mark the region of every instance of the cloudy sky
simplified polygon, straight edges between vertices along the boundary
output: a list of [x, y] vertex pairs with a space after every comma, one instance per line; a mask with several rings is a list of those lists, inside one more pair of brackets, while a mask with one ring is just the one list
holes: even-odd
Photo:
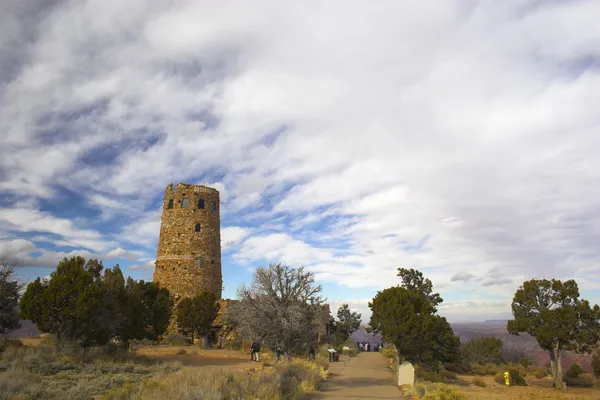
[[398, 284], [397, 267], [417, 268], [433, 281], [445, 300], [441, 313], [453, 321], [509, 317], [511, 298], [520, 283], [529, 278], [576, 278], [585, 297], [600, 303], [600, 33], [598, 1], [476, 1], [266, 1], [134, 0], [74, 1], [0, 0], [0, 255], [17, 261], [22, 279], [48, 275], [61, 257], [72, 255], [101, 258], [107, 267], [119, 263], [131, 277], [152, 278], [164, 188], [170, 181], [210, 185], [220, 189], [225, 297], [233, 297], [240, 282], [249, 281], [254, 267], [276, 261], [311, 267], [333, 306], [345, 302], [368, 315], [367, 301], [380, 289]]

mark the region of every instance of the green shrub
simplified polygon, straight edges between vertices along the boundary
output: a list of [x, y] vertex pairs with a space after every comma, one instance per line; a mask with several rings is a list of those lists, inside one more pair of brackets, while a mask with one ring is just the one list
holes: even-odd
[[439, 373], [429, 372], [425, 371], [422, 379], [423, 381], [435, 383], [443, 383], [447, 382], [448, 379], [444, 376]]
[[387, 358], [397, 359], [397, 353], [395, 349], [393, 347], [389, 346], [381, 349], [380, 351], [383, 356]]
[[594, 352], [592, 356], [592, 367], [594, 374], [596, 377], [600, 377], [600, 348], [597, 348]]
[[55, 334], [46, 333], [41, 335], [40, 336], [40, 344], [44, 346], [46, 346], [57, 347], [58, 343], [57, 339]]
[[467, 399], [466, 395], [460, 392], [456, 387], [448, 385], [439, 384], [435, 390], [427, 392], [421, 399], [424, 400], [465, 400]]
[[535, 376], [536, 378], [541, 379], [546, 377], [550, 374], [547, 368], [542, 366], [539, 366], [531, 365], [527, 367], [528, 374], [531, 375]]
[[470, 372], [470, 368], [469, 364], [465, 363], [466, 364], [458, 363], [448, 363], [443, 365], [446, 370], [454, 372], [458, 374], [462, 374]]
[[0, 337], [0, 353], [1, 353], [6, 349], [10, 347], [11, 348], [20, 348], [24, 347], [24, 345], [22, 341], [18, 339], [14, 338], [4, 337]]
[[585, 371], [577, 363], [573, 363], [570, 367], [565, 374], [566, 377], [572, 378], [576, 378], [583, 374]]
[[527, 358], [521, 358], [519, 361], [519, 365], [520, 363], [523, 367], [528, 368], [529, 366], [534, 364], [533, 361]]
[[592, 374], [582, 373], [576, 376], [568, 376], [568, 375], [564, 377], [564, 382], [566, 382], [569, 387], [595, 387], [596, 381]]
[[505, 368], [511, 369], [511, 368], [518, 371], [521, 376], [526, 377], [528, 373], [526, 368], [522, 365], [517, 363], [511, 363], [507, 365], [509, 366], [504, 366], [497, 371], [499, 372], [503, 372], [507, 369]]
[[487, 386], [485, 382], [480, 378], [474, 378], [471, 382], [473, 385], [481, 387], [485, 387]]
[[445, 378], [452, 380], [454, 380], [458, 379], [457, 375], [455, 372], [442, 368], [439, 373], [439, 374]]
[[425, 376], [426, 371], [419, 365], [417, 364], [418, 365], [414, 365], [414, 371], [416, 380], [422, 380]]
[[[527, 386], [527, 384], [519, 369], [517, 368], [509, 367], [508, 369], [510, 380], [510, 386]], [[504, 372], [500, 371], [495, 375], [494, 380], [498, 383], [504, 385], [505, 383], [504, 376]]]
[[470, 369], [473, 374], [478, 375], [484, 376], [487, 375], [487, 369], [484, 365], [478, 364], [471, 364], [471, 368]]
[[170, 345], [177, 346], [187, 345], [188, 341], [187, 337], [177, 333], [170, 333], [165, 337], [165, 342]]

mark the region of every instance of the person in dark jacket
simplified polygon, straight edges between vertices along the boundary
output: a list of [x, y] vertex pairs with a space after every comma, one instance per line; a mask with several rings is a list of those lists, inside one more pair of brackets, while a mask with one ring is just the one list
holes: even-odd
[[316, 358], [316, 354], [315, 349], [313, 345], [310, 345], [309, 350], [309, 358], [314, 360]]
[[259, 362], [260, 344], [258, 341], [254, 341], [251, 346], [251, 360], [255, 361]]

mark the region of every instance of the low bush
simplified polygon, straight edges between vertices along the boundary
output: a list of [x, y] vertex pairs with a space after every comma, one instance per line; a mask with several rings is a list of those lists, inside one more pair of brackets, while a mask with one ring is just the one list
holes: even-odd
[[470, 372], [470, 368], [468, 364], [456, 363], [448, 363], [443, 365], [446, 370], [454, 372], [458, 374], [464, 374]]
[[535, 376], [536, 378], [541, 379], [547, 377], [550, 373], [546, 367], [540, 366], [531, 365], [527, 367], [528, 374], [531, 375]]
[[530, 366], [534, 364], [535, 363], [531, 360], [527, 358], [521, 358], [518, 363], [527, 369]]
[[425, 370], [419, 365], [415, 364], [414, 367], [415, 379], [418, 380], [423, 380], [425, 376]]
[[408, 398], [416, 398], [424, 400], [465, 400], [467, 397], [455, 386], [438, 383], [418, 383], [412, 387], [405, 388], [404, 393]]
[[454, 380], [458, 379], [457, 375], [455, 372], [447, 370], [448, 369], [442, 368], [439, 373], [442, 376], [447, 379]]
[[431, 372], [426, 372], [428, 371], [424, 372], [422, 380], [427, 382], [438, 383], [444, 383], [448, 381], [446, 377], [439, 373]]
[[509, 366], [502, 366], [502, 368], [499, 368], [497, 372], [503, 372], [507, 369], [513, 369], [518, 371], [521, 376], [526, 377], [528, 373], [527, 368], [520, 364], [516, 363], [511, 363], [507, 365]]
[[24, 347], [24, 345], [22, 341], [18, 339], [14, 338], [4, 337], [0, 337], [0, 354], [8, 348], [20, 348]]
[[58, 343], [58, 341], [55, 334], [44, 333], [46, 334], [40, 334], [40, 344], [44, 346], [57, 347]]
[[594, 387], [596, 383], [596, 379], [594, 378], [592, 374], [582, 373], [576, 376], [570, 376], [566, 375], [564, 378], [564, 382], [566, 383], [568, 387]]
[[484, 376], [487, 375], [487, 369], [484, 365], [480, 364], [471, 364], [471, 368], [470, 369], [472, 374]]
[[383, 348], [380, 350], [381, 354], [388, 358], [397, 358], [397, 353], [395, 349], [390, 345], [387, 345], [389, 346]]
[[585, 372], [581, 366], [580, 367], [577, 363], [573, 363], [570, 367], [565, 373], [565, 377], [573, 378], [577, 378]]
[[181, 348], [176, 351], [176, 355], [184, 355], [188, 352], [184, 349]]
[[486, 387], [487, 386], [485, 382], [480, 378], [473, 378], [471, 382], [471, 384], [472, 384], [476, 386], [482, 387]]
[[[510, 386], [527, 386], [527, 384], [519, 369], [517, 368], [510, 367], [506, 370], [509, 372]], [[498, 384], [504, 385], [505, 383], [504, 374], [505, 373], [501, 371], [496, 374], [494, 378], [495, 382], [500, 383]]]
[[188, 340], [187, 337], [177, 333], [170, 333], [165, 337], [165, 342], [170, 345], [176, 346], [180, 346], [188, 344]]
[[141, 340], [135, 339], [134, 339], [129, 342], [131, 348], [134, 348], [142, 346], [154, 346], [158, 345], [158, 342], [150, 339], [145, 338]]

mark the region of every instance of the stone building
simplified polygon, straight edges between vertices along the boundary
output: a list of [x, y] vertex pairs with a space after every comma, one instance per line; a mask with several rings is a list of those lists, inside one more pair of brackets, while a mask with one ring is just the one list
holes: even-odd
[[217, 299], [221, 299], [222, 289], [222, 276], [221, 257], [219, 193], [216, 189], [200, 185], [193, 185], [178, 183], [174, 188], [172, 184], [167, 185], [164, 198], [160, 232], [154, 276], [154, 281], [169, 289], [176, 302], [181, 298], [192, 297], [201, 291], [210, 291], [214, 293]]

